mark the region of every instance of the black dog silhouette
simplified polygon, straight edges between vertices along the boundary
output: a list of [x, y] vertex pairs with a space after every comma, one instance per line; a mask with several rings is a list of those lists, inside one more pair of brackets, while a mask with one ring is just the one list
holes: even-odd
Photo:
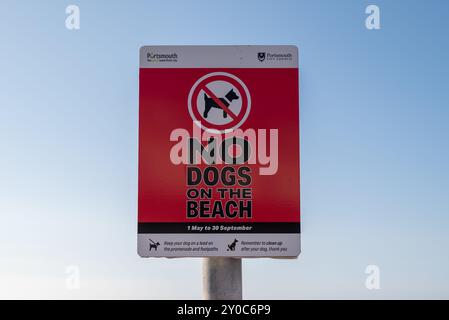
[[[213, 98], [208, 97], [206, 93], [204, 95], [205, 105], [205, 109], [203, 114], [204, 118], [207, 118], [208, 116], [209, 111], [213, 108], [217, 108], [222, 109], [218, 104], [216, 104]], [[232, 101], [240, 98], [237, 95], [234, 91], [234, 89], [231, 89], [225, 96], [224, 98], [219, 98], [222, 103], [227, 107], [229, 107]], [[226, 118], [227, 116], [227, 112], [226, 113], [223, 109], [223, 117]]]
[[228, 251], [235, 251], [236, 245], [238, 241], [237, 239], [233, 239], [235, 240], [230, 244], [228, 246]]
[[157, 250], [157, 249], [160, 244], [159, 242], [154, 242], [154, 241], [150, 239], [148, 240], [152, 243], [149, 244], [149, 251], [151, 251], [153, 247], [154, 248], [156, 252]]

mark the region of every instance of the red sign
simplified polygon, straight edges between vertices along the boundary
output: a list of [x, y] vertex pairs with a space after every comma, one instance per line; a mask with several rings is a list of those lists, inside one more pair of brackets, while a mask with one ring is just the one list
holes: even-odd
[[300, 251], [299, 149], [299, 78], [297, 48], [290, 46], [159, 46], [142, 48], [140, 72], [138, 217], [138, 252], [143, 257], [219, 256], [252, 257], [296, 257]]

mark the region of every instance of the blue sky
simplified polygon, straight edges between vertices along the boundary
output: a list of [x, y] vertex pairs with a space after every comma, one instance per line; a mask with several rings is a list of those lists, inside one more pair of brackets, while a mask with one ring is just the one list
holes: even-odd
[[[244, 260], [244, 297], [278, 299], [331, 298], [449, 298], [449, 195], [449, 41], [447, 35], [448, 1], [173, 1], [64, 1], [1, 1], [0, 5], [0, 291], [0, 298], [201, 298], [201, 259], [147, 260], [138, 257], [136, 251], [138, 83], [138, 52], [141, 45], [166, 44], [290, 44], [300, 47], [301, 97], [301, 124], [302, 254], [298, 260]], [[81, 30], [71, 32], [65, 28], [65, 7], [71, 4], [79, 5], [81, 12]], [[365, 29], [365, 7], [370, 4], [379, 5], [381, 15], [381, 30]], [[369, 264], [379, 265], [381, 290], [366, 290], [364, 269]], [[80, 290], [66, 290], [66, 268], [71, 265], [79, 266], [81, 283]]]

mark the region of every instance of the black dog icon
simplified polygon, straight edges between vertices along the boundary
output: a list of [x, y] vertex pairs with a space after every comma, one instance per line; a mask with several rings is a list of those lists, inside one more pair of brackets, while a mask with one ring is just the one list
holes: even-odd
[[[222, 109], [214, 100], [213, 98], [208, 97], [206, 93], [204, 95], [205, 105], [205, 109], [203, 114], [204, 118], [208, 118], [208, 114], [211, 109], [211, 108], [215, 108]], [[234, 91], [234, 89], [231, 89], [225, 96], [224, 98], [219, 98], [220, 101], [227, 107], [229, 107], [233, 100], [235, 100], [239, 99], [239, 97]], [[226, 113], [223, 109], [223, 117], [226, 118], [227, 116], [227, 112]]]
[[149, 251], [151, 251], [153, 247], [154, 248], [156, 252], [157, 250], [157, 249], [160, 244], [159, 242], [154, 242], [153, 240], [149, 239], [150, 242], [149, 247]]
[[235, 251], [236, 245], [238, 241], [239, 240], [235, 239], [234, 240], [230, 245], [229, 243], [227, 251]]

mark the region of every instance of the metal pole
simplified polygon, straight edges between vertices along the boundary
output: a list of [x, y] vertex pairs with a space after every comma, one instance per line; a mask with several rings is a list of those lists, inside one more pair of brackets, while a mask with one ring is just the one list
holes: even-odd
[[214, 257], [212, 258], [204, 258], [203, 265], [203, 297], [207, 300], [242, 300], [242, 262], [240, 258], [230, 258]]

